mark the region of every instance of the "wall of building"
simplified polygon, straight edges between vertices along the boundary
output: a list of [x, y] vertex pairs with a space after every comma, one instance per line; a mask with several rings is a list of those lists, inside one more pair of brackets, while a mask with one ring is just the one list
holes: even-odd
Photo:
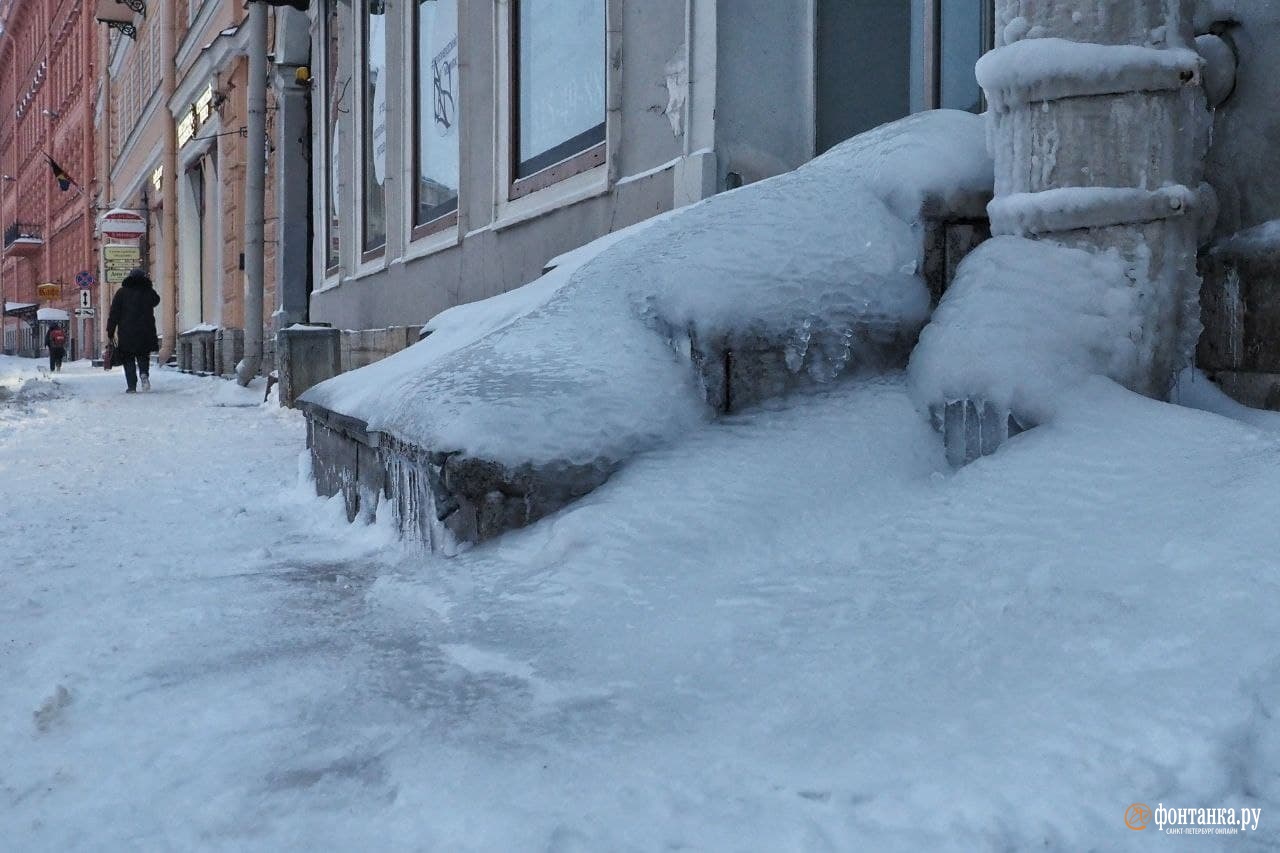
[[[505, 154], [505, 118], [493, 103], [508, 72], [505, 56], [494, 56], [494, 45], [506, 39], [505, 4], [463, 4], [460, 13], [460, 176], [458, 225], [447, 232], [416, 241], [409, 239], [406, 193], [392, 182], [387, 190], [390, 227], [384, 257], [364, 265], [356, 255], [360, 173], [357, 146], [348, 145], [337, 172], [337, 190], [343, 199], [341, 240], [344, 250], [341, 274], [325, 278], [311, 298], [310, 319], [354, 329], [420, 323], [451, 306], [501, 293], [539, 276], [547, 261], [594, 238], [671, 208], [674, 204], [676, 161], [688, 155], [686, 0], [657, 0], [644, 4], [618, 4], [612, 10], [620, 32], [608, 73], [613, 107], [607, 127], [607, 164], [511, 202], [507, 201], [502, 159]], [[317, 156], [317, 269], [323, 269], [323, 181], [330, 179], [324, 156]], [[413, 137], [393, 119], [388, 135], [388, 151], [410, 151]], [[389, 37], [389, 68], [412, 67], [403, 38]], [[359, 85], [358, 58], [348, 50], [341, 73], [353, 90]], [[348, 140], [358, 132], [359, 99], [353, 97], [346, 115]], [[318, 88], [313, 96], [314, 124], [323, 126], [324, 92]], [[322, 55], [318, 28], [312, 56]], [[406, 82], [393, 73], [391, 86]]]
[[1275, 108], [1280, 99], [1280, 4], [1258, 0], [1207, 0], [1201, 4], [1197, 22], [1200, 30], [1219, 29], [1232, 41], [1239, 55], [1236, 89], [1229, 99], [1217, 109], [1214, 120], [1214, 134], [1208, 162], [1208, 179], [1218, 193], [1220, 208], [1217, 233], [1224, 236], [1280, 217], [1280, 183], [1265, 177], [1280, 173], [1280, 112]]
[[[982, 27], [990, 23], [990, 0], [970, 0], [940, 19], [926, 1], [871, 4], [861, 17], [838, 0], [779, 3], [769, 0], [662, 0], [644, 3], [606, 3], [609, 27], [619, 30], [608, 69], [607, 165], [510, 202], [506, 195], [507, 79], [507, 15], [514, 4], [464, 4], [460, 24], [460, 196], [456, 227], [424, 239], [412, 240], [406, 210], [410, 174], [393, 171], [385, 189], [391, 225], [382, 257], [363, 258], [359, 252], [361, 175], [359, 146], [362, 58], [355, 47], [358, 28], [349, 3], [318, 3], [312, 13], [315, 84], [312, 91], [314, 133], [315, 235], [313, 265], [324, 270], [327, 237], [326, 183], [342, 202], [335, 233], [342, 252], [339, 268], [316, 278], [309, 319], [355, 329], [422, 322], [453, 305], [502, 293], [535, 278], [549, 259], [600, 235], [721, 190], [793, 169], [843, 135], [941, 102], [950, 93], [939, 82], [966, 59], [970, 68], [982, 49]], [[334, 8], [347, 41], [337, 58], [334, 87], [342, 86], [338, 163], [329, 164], [332, 130], [324, 125], [327, 100], [324, 30]], [[403, 18], [387, 33], [391, 88], [408, 86], [404, 70], [413, 68]], [[412, 151], [414, 131], [392, 116], [386, 133], [388, 152]], [[970, 78], [952, 98], [958, 106], [978, 109]], [[819, 79], [824, 84], [829, 133], [819, 141]], [[856, 35], [869, 47], [844, 60], [838, 55]], [[896, 13], [892, 39], [885, 36], [878, 16]], [[818, 44], [825, 45], [825, 66], [819, 63]]]
[[[0, 282], [7, 302], [38, 303], [72, 313], [79, 303], [78, 273], [95, 270], [92, 195], [95, 175], [92, 81], [97, 62], [91, 4], [86, 0], [15, 0], [4, 7], [0, 21], [5, 29], [0, 38], [0, 172], [13, 180], [0, 180], [0, 231], [19, 221], [36, 227], [43, 242], [38, 250], [27, 254], [5, 249], [0, 260]], [[78, 353], [95, 349], [93, 326], [72, 321], [70, 330]], [[75, 183], [61, 191], [45, 155], [57, 161]], [[40, 283], [53, 283], [61, 289], [55, 298], [39, 298], [35, 290]]]

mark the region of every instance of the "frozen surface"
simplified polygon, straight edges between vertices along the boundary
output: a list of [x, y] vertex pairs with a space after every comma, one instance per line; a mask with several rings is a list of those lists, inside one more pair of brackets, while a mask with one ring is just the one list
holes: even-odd
[[1230, 397], [1200, 371], [1194, 368], [1188, 368], [1179, 373], [1170, 397], [1171, 401], [1186, 407], [1206, 411], [1264, 429], [1280, 431], [1280, 412], [1256, 409], [1243, 405]]
[[1137, 91], [1177, 89], [1198, 77], [1203, 61], [1195, 51], [1187, 47], [1159, 48], [1130, 45], [1101, 45], [1056, 38], [1028, 38], [1001, 47], [984, 55], [976, 64], [976, 75], [994, 110], [1004, 111], [1015, 105], [1066, 98]]
[[1052, 417], [1064, 394], [1090, 376], [1105, 376], [1124, 384], [1134, 381], [1139, 365], [1137, 292], [1118, 253], [1099, 254], [1016, 237], [998, 237], [984, 243], [967, 256], [912, 355], [909, 370], [914, 392], [921, 406], [932, 407], [953, 400], [977, 399], [1015, 413], [1024, 424], [1042, 423]]
[[1214, 251], [1226, 254], [1239, 256], [1280, 255], [1280, 220], [1271, 220], [1249, 229], [1234, 234], [1217, 241], [1214, 246]]
[[1163, 187], [1151, 191], [1135, 188], [1087, 187], [1063, 187], [1031, 193], [1012, 193], [998, 197], [989, 204], [988, 211], [994, 233], [1019, 236], [1160, 220], [1194, 209], [1199, 205], [1201, 196], [1197, 191], [1180, 185]]
[[421, 343], [370, 367], [335, 378], [305, 393], [302, 399], [365, 420], [370, 428], [431, 449], [460, 451], [507, 463], [617, 459], [685, 433], [710, 415], [689, 363], [691, 345], [747, 344], [787, 348], [790, 367], [826, 382], [889, 341], [912, 338], [927, 317], [930, 297], [918, 271], [922, 241], [916, 224], [925, 198], [951, 199], [990, 191], [992, 172], [980, 117], [942, 110], [912, 117], [850, 140], [797, 171], [715, 197], [643, 224], [624, 238], [598, 242], [563, 259], [548, 276], [506, 295], [446, 312], [431, 323], [434, 333]]
[[411, 554], [392, 544], [384, 525], [348, 527], [339, 504], [313, 499], [296, 479], [303, 427], [296, 413], [213, 405], [222, 382], [155, 371], [152, 395], [124, 396], [122, 376], [73, 364], [59, 379], [62, 395], [0, 422], [0, 661], [0, 846], [14, 850], [869, 851], [1148, 850], [1177, 842], [1124, 828], [1128, 804], [1263, 809], [1256, 834], [1188, 839], [1194, 850], [1273, 851], [1280, 838], [1280, 656], [1269, 640], [1279, 632], [1280, 432], [1144, 399], [1097, 379], [1076, 388], [1059, 418], [952, 476], [897, 376], [862, 385], [842, 382], [691, 431], [683, 443], [644, 455], [572, 509], [449, 561]]

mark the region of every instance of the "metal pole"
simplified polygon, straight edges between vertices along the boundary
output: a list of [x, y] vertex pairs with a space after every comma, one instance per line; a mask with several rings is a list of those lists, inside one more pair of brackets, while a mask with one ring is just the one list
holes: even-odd
[[[177, 159], [176, 126], [170, 111], [170, 105], [176, 86], [176, 36], [178, 3], [174, 0], [167, 0], [161, 4], [165, 10], [161, 33], [161, 49], [163, 70], [162, 85], [164, 120], [164, 134], [162, 158], [162, 197], [163, 208], [161, 221], [164, 263], [159, 275], [162, 313], [162, 338], [159, 359], [161, 364], [167, 363], [176, 349], [177, 319]], [[150, 216], [148, 212], [147, 217], [149, 227]]]
[[266, 135], [265, 113], [268, 78], [267, 59], [267, 9], [263, 2], [249, 2], [247, 121], [247, 136], [244, 255], [244, 357], [236, 368], [237, 380], [241, 386], [247, 386], [260, 370], [263, 354], [265, 162]]

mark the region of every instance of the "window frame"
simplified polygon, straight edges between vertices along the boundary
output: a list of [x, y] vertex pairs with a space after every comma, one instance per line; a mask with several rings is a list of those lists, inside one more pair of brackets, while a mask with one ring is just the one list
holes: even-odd
[[[507, 201], [514, 201], [583, 173], [604, 165], [607, 160], [608, 128], [608, 89], [609, 83], [607, 51], [608, 8], [605, 0], [606, 28], [601, 33], [601, 62], [605, 69], [605, 90], [601, 113], [601, 122], [596, 126], [538, 155], [533, 160], [559, 153], [563, 155], [521, 177], [520, 120], [520, 36], [519, 17], [521, 0], [511, 0], [508, 11], [507, 42], [508, 132], [507, 137]], [[585, 148], [571, 145], [575, 139], [599, 132], [600, 139]]]

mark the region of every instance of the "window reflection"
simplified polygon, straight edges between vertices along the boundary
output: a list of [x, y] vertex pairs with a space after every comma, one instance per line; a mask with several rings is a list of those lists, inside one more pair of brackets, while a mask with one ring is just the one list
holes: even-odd
[[424, 225], [457, 209], [459, 160], [458, 110], [460, 101], [458, 48], [457, 0], [418, 0], [415, 25], [417, 131], [416, 135], [414, 225]]
[[603, 142], [605, 134], [605, 0], [519, 0], [515, 17], [516, 76], [516, 178], [525, 177]]
[[941, 6], [941, 54], [939, 58], [940, 107], [979, 113], [984, 109], [982, 92], [976, 80], [974, 68], [985, 49], [984, 27], [990, 26], [987, 15], [989, 0], [946, 0]]
[[386, 20], [384, 0], [367, 0], [364, 24], [363, 151], [363, 244], [366, 253], [385, 246], [386, 236], [385, 193], [387, 162], [387, 97]]

